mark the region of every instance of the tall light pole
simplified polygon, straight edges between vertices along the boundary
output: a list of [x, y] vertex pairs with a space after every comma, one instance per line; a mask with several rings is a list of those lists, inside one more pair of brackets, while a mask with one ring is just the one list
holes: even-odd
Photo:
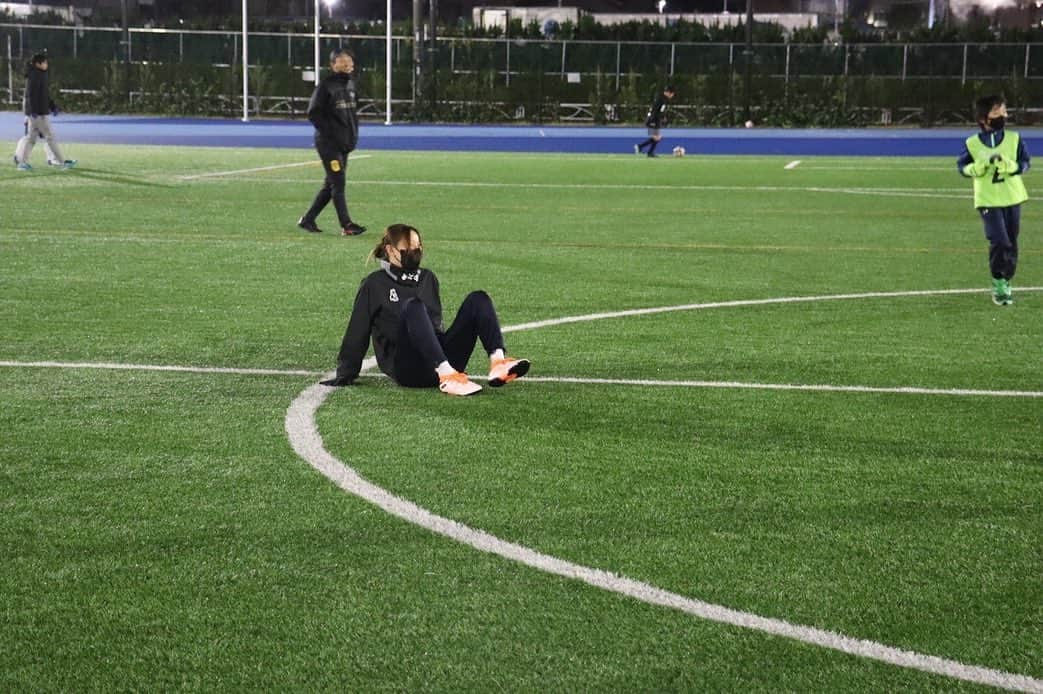
[[242, 122], [249, 122], [248, 100], [249, 98], [248, 79], [248, 37], [247, 14], [247, 0], [242, 0], [242, 62], [243, 80], [242, 84], [243, 94], [243, 109]]
[[314, 5], [315, 14], [314, 19], [314, 45], [313, 49], [314, 67], [314, 84], [317, 86], [320, 82], [320, 16], [320, 0], [315, 0]]
[[386, 23], [385, 80], [385, 91], [386, 105], [385, 124], [390, 125], [392, 121], [392, 0], [387, 0], [386, 5]]

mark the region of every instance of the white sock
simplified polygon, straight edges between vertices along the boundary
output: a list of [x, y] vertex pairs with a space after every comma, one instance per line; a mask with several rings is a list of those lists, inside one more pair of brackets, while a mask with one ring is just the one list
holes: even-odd
[[448, 361], [443, 361], [436, 366], [436, 370], [437, 374], [441, 377], [448, 376], [457, 372]]
[[505, 356], [503, 349], [497, 349], [492, 353], [490, 355], [490, 361], [493, 362], [503, 360]]

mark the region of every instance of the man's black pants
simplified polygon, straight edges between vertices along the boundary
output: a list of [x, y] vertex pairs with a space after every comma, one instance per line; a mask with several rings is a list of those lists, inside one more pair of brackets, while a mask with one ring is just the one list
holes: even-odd
[[329, 202], [333, 201], [341, 228], [347, 227], [352, 221], [347, 208], [345, 188], [348, 153], [318, 140], [315, 145], [325, 171], [326, 176], [323, 186], [317, 194], [311, 206], [304, 216], [304, 221], [314, 223], [319, 215]]

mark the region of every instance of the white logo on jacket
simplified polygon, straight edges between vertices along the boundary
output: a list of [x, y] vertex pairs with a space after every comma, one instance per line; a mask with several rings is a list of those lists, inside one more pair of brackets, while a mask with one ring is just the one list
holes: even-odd
[[399, 302], [399, 297], [395, 288], [390, 288], [389, 300], [392, 302]]

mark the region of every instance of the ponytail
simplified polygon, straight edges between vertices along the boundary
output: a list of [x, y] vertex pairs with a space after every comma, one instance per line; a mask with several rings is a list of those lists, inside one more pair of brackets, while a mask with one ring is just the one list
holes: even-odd
[[386, 260], [385, 245], [396, 246], [403, 238], [408, 239], [411, 233], [416, 233], [419, 239], [420, 233], [415, 227], [401, 223], [390, 225], [386, 228], [382, 237], [373, 249], [369, 255], [369, 259]]

